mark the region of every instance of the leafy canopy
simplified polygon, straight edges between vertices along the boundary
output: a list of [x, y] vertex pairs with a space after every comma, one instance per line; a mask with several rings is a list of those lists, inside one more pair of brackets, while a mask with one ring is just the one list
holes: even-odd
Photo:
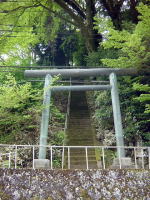
[[103, 41], [103, 47], [106, 49], [113, 48], [119, 51], [119, 57], [116, 59], [102, 59], [103, 64], [108, 66], [111, 67], [117, 67], [121, 68], [126, 67], [139, 67], [148, 66], [150, 63], [149, 64], [150, 56], [150, 49], [149, 45], [150, 39], [150, 25], [149, 27], [150, 21], [150, 7], [141, 3], [137, 8], [141, 15], [140, 17], [139, 17], [141, 21], [135, 26], [135, 30], [132, 25], [129, 30], [118, 31], [111, 27], [107, 27], [107, 28], [106, 40]]

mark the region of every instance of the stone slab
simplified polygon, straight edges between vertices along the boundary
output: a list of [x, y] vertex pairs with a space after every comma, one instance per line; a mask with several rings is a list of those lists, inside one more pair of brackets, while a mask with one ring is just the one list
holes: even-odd
[[46, 159], [34, 159], [34, 168], [37, 169], [50, 169], [50, 160]]
[[119, 162], [119, 158], [114, 158], [112, 166], [112, 168], [118, 168], [120, 165], [120, 161], [121, 163], [121, 168], [128, 168], [133, 167], [133, 165], [132, 161], [130, 157], [121, 157]]

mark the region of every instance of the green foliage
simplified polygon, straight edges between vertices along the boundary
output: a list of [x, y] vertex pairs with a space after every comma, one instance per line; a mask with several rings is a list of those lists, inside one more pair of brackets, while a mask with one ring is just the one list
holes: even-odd
[[105, 150], [105, 162], [106, 168], [109, 167], [107, 168], [111, 167], [114, 159], [115, 158], [117, 157], [117, 152], [113, 150], [109, 149], [107, 150]]
[[5, 110], [14, 109], [22, 109], [26, 103], [27, 99], [28, 100], [30, 93], [29, 88], [30, 90], [31, 85], [28, 83], [23, 85], [17, 86], [17, 82], [16, 82], [15, 78], [9, 75], [8, 74], [7, 79], [3, 85], [1, 86], [0, 87], [0, 94], [1, 94], [0, 98], [1, 106], [0, 104], [1, 110], [1, 111]]
[[[144, 100], [142, 99], [144, 101], [139, 101], [139, 97], [142, 97], [141, 93], [143, 90], [148, 91], [143, 93], [147, 94], [149, 90], [149, 86], [147, 85], [148, 86], [143, 85], [143, 89], [139, 84], [136, 84], [136, 88], [132, 86], [135, 85], [136, 81], [139, 81], [139, 78], [123, 77], [120, 78], [118, 78], [118, 82], [120, 97], [121, 107], [122, 119], [124, 131], [125, 144], [128, 145], [130, 144], [137, 145], [137, 142], [143, 140], [143, 145], [149, 145], [150, 135], [149, 131], [150, 127], [149, 120], [149, 114], [146, 109], [146, 112], [145, 109], [145, 105], [148, 107], [149, 100], [144, 95]], [[114, 126], [111, 101], [111, 96], [109, 92], [105, 91], [103, 92], [95, 92], [95, 95], [90, 95], [90, 97], [89, 101], [95, 101], [92, 104], [93, 116], [94, 121], [97, 131], [97, 137], [99, 140], [101, 144], [106, 142], [108, 143], [111, 139], [111, 143], [112, 145], [115, 141], [113, 136], [114, 132], [113, 127]], [[136, 90], [140, 87], [142, 91], [138, 91]]]
[[105, 129], [107, 124], [107, 128], [112, 128], [112, 114], [111, 99], [110, 92], [106, 91], [102, 91], [104, 92], [95, 92], [95, 113], [93, 117], [94, 118], [96, 123], [99, 126], [97, 127], [101, 127], [101, 129]]
[[[33, 52], [35, 57], [35, 52], [34, 48], [36, 44], [48, 44], [54, 41], [57, 36], [57, 33], [60, 28], [60, 23], [61, 19], [54, 17], [54, 15], [50, 15], [49, 10], [45, 9], [44, 6], [50, 7], [54, 10], [60, 11], [60, 8], [55, 4], [49, 1], [42, 2], [42, 6], [38, 1], [33, 2], [29, 1], [22, 2], [24, 1], [12, 2], [2, 2], [1, 5], [0, 19], [2, 23], [1, 22], [0, 41], [0, 55], [2, 55], [4, 59], [1, 59], [0, 62], [3, 65], [30, 65], [32, 58], [30, 53]], [[35, 60], [39, 59], [37, 55]]]
[[[150, 40], [150, 7], [141, 3], [137, 8], [140, 14], [139, 18], [140, 20], [136, 26], [130, 23], [124, 22], [122, 31], [119, 31], [114, 28], [110, 20], [106, 19], [102, 20], [96, 19], [96, 28], [100, 31], [98, 32], [103, 32], [105, 38], [102, 44], [104, 51], [101, 46], [103, 52], [111, 50], [115, 52], [111, 57], [103, 55], [103, 53], [99, 55], [97, 54], [96, 60], [100, 59], [103, 65], [110, 67], [126, 68], [130, 67], [143, 68], [148, 68], [150, 63], [150, 50], [149, 46]], [[138, 77], [138, 78], [125, 77], [123, 78], [118, 78], [120, 84], [119, 86], [121, 106], [122, 117], [124, 130], [125, 142], [129, 144], [130, 143], [136, 145], [137, 141], [142, 139], [145, 145], [149, 145], [150, 135], [149, 131], [150, 127], [149, 128], [150, 98], [149, 91], [150, 91], [148, 78], [144, 77], [142, 78]], [[101, 96], [98, 98], [98, 102], [102, 102], [103, 104], [96, 108], [95, 112], [94, 117], [98, 119], [96, 124], [103, 124], [103, 129], [107, 129], [114, 123], [106, 123], [101, 120], [105, 116], [108, 122], [109, 115], [108, 108], [104, 100], [105, 98], [102, 99]], [[93, 55], [93, 61], [95, 58]], [[94, 103], [97, 104], [97, 101]]]
[[[110, 149], [104, 149], [104, 153], [105, 167], [107, 168], [108, 166], [108, 168], [112, 165], [114, 158], [118, 157], [117, 156], [117, 152], [113, 149], [112, 150]], [[103, 154], [102, 149], [98, 148], [95, 149], [96, 160], [99, 161], [101, 162], [99, 163], [103, 163]]]
[[118, 31], [112, 28], [113, 27], [108, 27], [108, 31], [106, 36], [108, 40], [104, 40], [103, 43], [104, 48], [108, 49], [111, 48], [120, 49], [119, 58], [115, 59], [102, 59], [103, 64], [104, 64], [110, 67], [140, 67], [147, 66], [149, 65], [150, 55], [149, 51], [150, 33], [150, 25], [149, 27], [150, 21], [150, 9], [148, 5], [145, 5], [141, 3], [138, 9], [141, 15], [140, 18], [141, 19], [133, 31], [129, 30]]
[[[39, 131], [40, 125], [40, 120], [42, 108], [42, 101], [43, 91], [39, 87], [35, 89], [32, 87], [31, 83], [18, 84], [15, 78], [11, 75], [8, 75], [4, 78], [6, 79], [0, 87], [0, 143], [15, 143], [19, 142], [19, 144], [26, 144], [28, 143], [33, 144], [38, 143], [38, 139], [40, 130]], [[50, 124], [51, 124], [49, 132], [50, 132], [49, 143], [55, 145], [62, 145], [64, 140], [64, 132], [61, 130], [64, 126], [64, 114], [53, 104], [51, 104], [51, 115]], [[53, 80], [53, 85], [57, 81], [59, 77], [55, 77]]]
[[140, 96], [135, 98], [137, 100], [141, 102], [144, 102], [145, 104], [145, 113], [150, 114], [150, 86], [149, 85], [145, 85], [137, 83], [134, 83], [133, 88], [136, 90], [140, 91], [144, 91], [146, 93], [144, 94], [140, 94]]
[[87, 51], [85, 45], [85, 41], [83, 37], [79, 34], [77, 36], [76, 50], [73, 54], [73, 61], [76, 66], [86, 66], [85, 55], [87, 55]]
[[[41, 91], [32, 89], [32, 87], [30, 83], [26, 83], [21, 85], [18, 85], [14, 77], [10, 75], [8, 75], [7, 77], [6, 75], [6, 80], [0, 87], [0, 134], [1, 142], [11, 142], [11, 143], [19, 139], [19, 138], [23, 138], [23, 133], [24, 135], [24, 139], [22, 139], [23, 144], [24, 143], [29, 132], [33, 131], [36, 132], [39, 119], [39, 114], [41, 109], [39, 103], [38, 99], [39, 101], [41, 98]], [[28, 141], [30, 141], [31, 138], [28, 138]], [[34, 135], [33, 133], [33, 137], [34, 139]]]
[[[8, 3], [1, 3], [1, 8], [0, 19], [2, 23], [1, 26], [1, 30], [3, 30], [0, 34], [1, 35], [0, 40], [0, 54], [5, 56], [5, 58], [7, 54], [7, 59], [4, 59], [4, 60], [3, 64], [10, 65], [13, 63], [15, 66], [21, 59], [19, 58], [25, 59], [30, 56], [29, 55], [30, 49], [31, 44], [35, 44], [38, 40], [38, 38], [33, 30], [32, 23], [31, 21], [35, 21], [35, 16], [36, 10], [33, 10], [32, 18], [30, 15], [29, 9], [27, 13], [23, 8], [21, 10], [21, 6], [24, 6], [24, 3], [20, 3], [20, 9], [17, 10], [13, 12], [8, 13], [9, 11], [15, 9], [18, 5], [14, 2], [10, 3], [6, 2]], [[19, 28], [22, 27], [22, 29]]]
[[108, 58], [112, 59], [113, 58], [118, 58], [118, 51], [117, 51], [114, 49], [113, 48], [109, 49], [105, 49], [101, 46], [99, 47], [97, 52], [93, 52], [89, 53], [87, 57], [86, 58], [87, 66], [90, 66], [94, 67], [98, 66], [99, 68], [99, 66], [103, 67], [104, 65], [101, 60], [101, 59]]
[[111, 95], [109, 91], [102, 91], [100, 92], [94, 92], [94, 94], [93, 96], [93, 92], [88, 92], [88, 103], [90, 106], [92, 117], [93, 123], [96, 129], [96, 132], [97, 144], [110, 146], [109, 145], [115, 144], [115, 139], [113, 125], [114, 127], [113, 116], [111, 101]]
[[65, 136], [65, 132], [61, 130], [57, 132], [52, 134], [50, 137], [50, 145], [59, 145], [60, 146], [64, 144]]
[[136, 145], [137, 141], [142, 139], [143, 141], [143, 145], [149, 145], [149, 121], [148, 123], [149, 118], [149, 114], [144, 112], [145, 110], [145, 102], [140, 101], [136, 98], [141, 95], [141, 92], [137, 91], [132, 85], [137, 85], [135, 86], [136, 88], [138, 84], [135, 82], [140, 79], [139, 78], [123, 77], [125, 78], [120, 78], [120, 95], [121, 107], [123, 122], [125, 139], [127, 143], [134, 143], [132, 144]]
[[[65, 30], [63, 38], [63, 42], [60, 47], [63, 51], [65, 53], [66, 59], [66, 64], [69, 65], [73, 65], [74, 60], [75, 60], [74, 58], [76, 54], [76, 53], [78, 50], [78, 45], [77, 45], [79, 41], [80, 35], [79, 37], [79, 33], [78, 33], [74, 30], [67, 31]], [[60, 31], [62, 35], [63, 30], [62, 32], [62, 29]], [[67, 34], [67, 38], [66, 36]]]

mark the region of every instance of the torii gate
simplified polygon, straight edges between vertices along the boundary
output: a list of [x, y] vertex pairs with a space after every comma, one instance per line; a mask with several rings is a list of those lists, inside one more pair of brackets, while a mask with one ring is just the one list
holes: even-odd
[[[68, 69], [63, 69], [41, 70], [25, 70], [25, 76], [28, 77], [45, 77], [44, 94], [43, 105], [44, 107], [42, 113], [42, 117], [40, 135], [40, 142], [39, 155], [39, 159], [46, 159], [46, 149], [45, 145], [47, 145], [48, 131], [49, 117], [50, 111], [49, 104], [50, 106], [51, 91], [73, 91], [106, 90], [111, 90], [111, 95], [113, 111], [114, 122], [116, 141], [117, 147], [117, 152], [119, 157], [125, 157], [125, 152], [124, 148], [118, 148], [120, 147], [124, 147], [124, 141], [122, 123], [120, 108], [119, 96], [117, 84], [117, 76], [115, 75], [124, 76], [129, 76], [146, 75], [150, 75], [150, 71], [149, 69], [145, 70], [139, 70], [131, 68], [126, 69], [114, 68], [102, 68], [80, 69]], [[100, 76], [109, 76], [110, 84], [108, 85], [87, 85], [65, 86], [51, 86], [52, 80], [52, 76], [54, 76], [55, 75], [60, 75], [63, 77], [84, 77], [95, 76], [93, 77]]]

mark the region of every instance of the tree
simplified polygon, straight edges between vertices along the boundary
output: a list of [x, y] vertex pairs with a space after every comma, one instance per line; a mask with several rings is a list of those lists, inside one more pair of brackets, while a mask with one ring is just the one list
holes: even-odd
[[[120, 31], [115, 29], [112, 23], [107, 19], [97, 19], [98, 23], [97, 28], [105, 32], [105, 39], [102, 43], [104, 50], [109, 52], [114, 51], [113, 56], [101, 57], [102, 53], [99, 56], [100, 61], [106, 66], [110, 67], [114, 67], [125, 68], [132, 67], [140, 69], [149, 69], [150, 61], [149, 47], [150, 37], [150, 6], [142, 3], [137, 7], [138, 12], [140, 13], [138, 25], [131, 23], [124, 26], [124, 30]], [[149, 101], [150, 99], [150, 86], [149, 88], [150, 81], [148, 76], [144, 76], [140, 77], [118, 77], [118, 81], [119, 85], [121, 107], [123, 123], [125, 139], [126, 142], [132, 142], [135, 146], [140, 138], [143, 140], [143, 144], [149, 145], [149, 132], [150, 126], [149, 121], [150, 111], [149, 113], [150, 107]], [[103, 115], [96, 115], [97, 113], [95, 111], [95, 115], [99, 120], [98, 116], [102, 117], [107, 111], [107, 108], [104, 109]], [[108, 127], [108, 125], [102, 122], [106, 129], [110, 127], [110, 122]], [[101, 103], [105, 106], [105, 100], [101, 99]], [[96, 97], [100, 99], [100, 96]], [[101, 26], [98, 25], [101, 23]], [[101, 107], [97, 110], [101, 109]]]
[[150, 39], [150, 25], [149, 27], [150, 21], [150, 7], [146, 5], [142, 4], [141, 3], [137, 10], [140, 12], [141, 16], [139, 17], [141, 21], [135, 26], [137, 27], [131, 26], [130, 27], [130, 31], [129, 29], [121, 31], [118, 31], [111, 27], [108, 27], [109, 33], [108, 31], [107, 40], [103, 41], [103, 45], [105, 49], [109, 49], [113, 48], [119, 51], [119, 55], [117, 59], [111, 58], [113, 59], [103, 59], [102, 62], [106, 65], [110, 67], [132, 67], [134, 66], [138, 68], [149, 68], [150, 62], [149, 63], [150, 57], [149, 51], [150, 49], [149, 45]]
[[[144, 90], [144, 94], [140, 94], [140, 96], [135, 99], [141, 102], [144, 102], [145, 104], [145, 113], [150, 114], [150, 86], [148, 84], [146, 85], [141, 84], [137, 83], [136, 82], [133, 86], [134, 89], [138, 91], [142, 91], [143, 92]], [[148, 121], [150, 121], [149, 119]]]
[[12, 143], [21, 140], [21, 144], [27, 142], [31, 143], [37, 139], [37, 135], [39, 127], [39, 119], [40, 121], [39, 114], [41, 110], [39, 99], [40, 100], [41, 98], [41, 91], [36, 89], [37, 90], [33, 89], [30, 83], [26, 83], [21, 85], [18, 84], [13, 76], [9, 75], [5, 77], [5, 81], [0, 86], [0, 141], [5, 143], [9, 142]]
[[[36, 0], [34, 2], [28, 1], [17, 1], [11, 2], [7, 1], [3, 1], [1, 8], [1, 13], [7, 16], [11, 16], [9, 19], [9, 23], [12, 23], [14, 28], [20, 22], [20, 18], [24, 19], [20, 16], [23, 15], [27, 12], [38, 12], [35, 14], [33, 14], [33, 19], [29, 19], [32, 21], [31, 27], [32, 25], [33, 29], [37, 29], [38, 21], [40, 13], [48, 11], [47, 12], [51, 18], [57, 17], [53, 27], [55, 30], [58, 22], [58, 18], [65, 20], [65, 22], [70, 24], [80, 30], [83, 37], [85, 38], [87, 50], [90, 52], [92, 51], [96, 51], [99, 43], [102, 41], [102, 33], [98, 33], [96, 29], [94, 29], [95, 19], [96, 16], [101, 17], [105, 14], [111, 18], [115, 27], [118, 29], [122, 29], [122, 21], [124, 20], [123, 15], [127, 12], [133, 14], [131, 20], [132, 21], [137, 23], [138, 19], [138, 12], [136, 9], [137, 4], [141, 1], [137, 0], [123, 0], [119, 1], [113, 0], [84, 0], [86, 1], [80, 0], [56, 0], [52, 1], [50, 0], [45, 2]], [[25, 23], [27, 26], [27, 19]], [[15, 14], [18, 17], [14, 17]], [[14, 19], [11, 19], [13, 15]], [[52, 23], [49, 21], [50, 25]], [[5, 19], [4, 22], [5, 24]]]
[[[38, 65], [42, 66], [46, 65], [47, 66], [53, 65], [54, 66], [68, 66], [71, 64], [76, 63], [77, 66], [77, 64], [76, 60], [74, 58], [74, 54], [77, 50], [79, 53], [79, 48], [80, 48], [78, 44], [79, 42], [80, 34], [75, 32], [75, 30], [68, 30], [65, 24], [61, 24], [57, 34], [54, 40], [52, 41], [50, 40], [47, 45], [45, 43], [41, 41], [39, 44], [35, 45], [32, 49], [37, 56], [38, 54], [39, 59], [37, 62]], [[83, 59], [83, 54], [82, 57]]]

